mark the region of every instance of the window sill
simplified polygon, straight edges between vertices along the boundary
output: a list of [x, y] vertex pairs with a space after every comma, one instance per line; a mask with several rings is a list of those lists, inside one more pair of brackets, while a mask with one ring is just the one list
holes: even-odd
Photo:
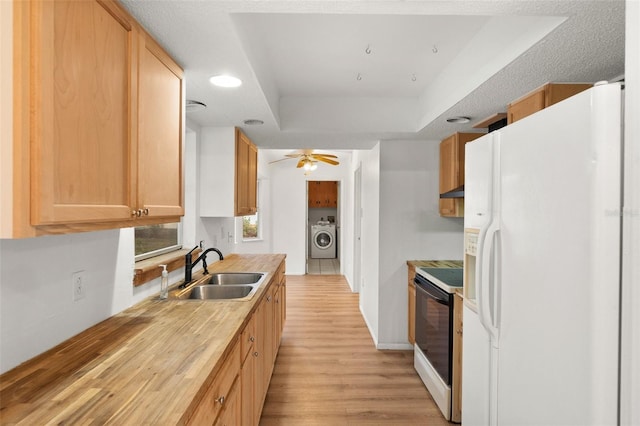
[[243, 239], [242, 242], [244, 243], [257, 242], [261, 242], [265, 241], [261, 238], [253, 238], [249, 239]]
[[[161, 276], [162, 269], [158, 265], [166, 264], [168, 271], [173, 271], [180, 268], [183, 268], [185, 264], [184, 259], [185, 255], [190, 251], [186, 249], [182, 249], [147, 259], [135, 262], [134, 270], [133, 285], [138, 286], [142, 285], [152, 280]], [[198, 247], [192, 254], [192, 256], [196, 256], [202, 251]]]

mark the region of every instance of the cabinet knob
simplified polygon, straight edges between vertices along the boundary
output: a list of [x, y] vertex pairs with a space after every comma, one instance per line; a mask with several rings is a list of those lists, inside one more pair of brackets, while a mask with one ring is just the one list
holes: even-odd
[[139, 209], [135, 212], [135, 216], [137, 217], [141, 217], [142, 215], [142, 211], [143, 210]]
[[132, 217], [136, 217], [137, 213], [137, 212], [136, 210], [132, 210], [131, 215]]
[[217, 402], [221, 404], [222, 405], [223, 405], [225, 400], [225, 396], [221, 396], [215, 400]]
[[250, 336], [249, 341], [254, 342], [255, 342], [255, 338], [254, 336]]
[[146, 208], [142, 210], [143, 214], [146, 216], [150, 215], [149, 214], [149, 210], [150, 209]]
[[271, 296], [267, 296], [266, 300], [268, 301], [266, 302], [270, 302], [271, 300]]
[[259, 355], [258, 351], [255, 351], [253, 354], [254, 357], [258, 357]]

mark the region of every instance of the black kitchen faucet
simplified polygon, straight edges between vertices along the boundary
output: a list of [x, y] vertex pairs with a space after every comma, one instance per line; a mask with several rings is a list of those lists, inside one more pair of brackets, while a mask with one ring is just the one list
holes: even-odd
[[224, 259], [223, 255], [219, 249], [215, 248], [210, 248], [205, 250], [196, 260], [192, 262], [192, 252], [200, 246], [196, 246], [185, 255], [185, 271], [184, 282], [178, 288], [183, 288], [191, 282], [192, 278], [192, 270], [194, 266], [196, 266], [199, 261], [202, 260], [205, 275], [209, 273], [207, 269], [206, 256], [208, 252], [215, 251], [219, 256], [219, 261]]

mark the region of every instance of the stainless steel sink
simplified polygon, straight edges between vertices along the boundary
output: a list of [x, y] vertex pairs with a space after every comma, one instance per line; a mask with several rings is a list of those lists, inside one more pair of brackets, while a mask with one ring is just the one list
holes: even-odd
[[255, 284], [259, 282], [265, 274], [263, 273], [242, 273], [230, 272], [228, 273], [215, 273], [209, 276], [209, 277], [205, 282], [205, 284], [216, 285], [234, 285]]
[[249, 299], [265, 281], [267, 274], [263, 272], [221, 272], [206, 275], [190, 286], [180, 291], [170, 294], [170, 299], [187, 300], [185, 299], [202, 300]]
[[191, 291], [188, 299], [198, 299], [202, 300], [209, 299], [237, 299], [246, 297], [257, 289], [257, 285], [246, 285], [238, 284], [236, 285], [227, 286], [215, 285], [203, 285], [195, 286]]

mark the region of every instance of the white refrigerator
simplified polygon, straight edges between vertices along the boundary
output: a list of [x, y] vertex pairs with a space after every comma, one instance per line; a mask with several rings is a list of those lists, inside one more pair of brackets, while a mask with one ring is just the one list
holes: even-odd
[[622, 87], [618, 84], [601, 84], [519, 121], [466, 144], [465, 189], [465, 268], [463, 326], [462, 426], [483, 425], [513, 426], [518, 425], [614, 425], [618, 422], [619, 342], [622, 171], [621, 166]]

